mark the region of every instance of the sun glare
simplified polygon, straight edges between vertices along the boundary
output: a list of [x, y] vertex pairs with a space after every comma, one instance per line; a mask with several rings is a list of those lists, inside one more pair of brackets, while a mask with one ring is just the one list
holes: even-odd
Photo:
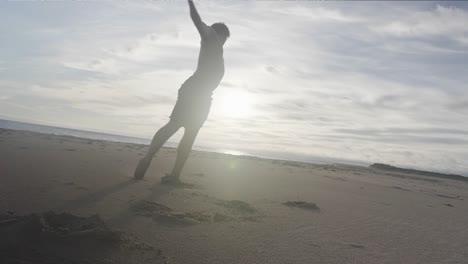
[[230, 91], [225, 94], [220, 98], [219, 103], [221, 112], [224, 116], [236, 118], [241, 118], [246, 117], [250, 115], [252, 110], [252, 96], [245, 92], [235, 91]]
[[246, 153], [240, 151], [234, 150], [225, 150], [223, 151], [222, 152], [222, 153], [231, 155], [238, 156], [246, 155]]

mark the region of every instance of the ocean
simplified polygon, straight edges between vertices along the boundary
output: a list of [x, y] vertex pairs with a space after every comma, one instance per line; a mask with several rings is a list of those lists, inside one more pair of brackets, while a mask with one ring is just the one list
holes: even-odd
[[[91, 139], [130, 143], [150, 145], [151, 139], [148, 139], [104, 133], [82, 130], [59, 127], [44, 125], [1, 119], [0, 120], [0, 128], [3, 128], [15, 130], [23, 130], [47, 134], [72, 136]], [[255, 154], [232, 150], [222, 149], [212, 149], [207, 147], [197, 146], [196, 145], [192, 148], [195, 150], [213, 152], [235, 155], [239, 155], [254, 156], [264, 158], [275, 159], [290, 160], [305, 161], [305, 159], [287, 157], [283, 155], [274, 154], [272, 155], [268, 155], [260, 153], [255, 153]], [[163, 146], [170, 147], [177, 147], [177, 143], [172, 142], [168, 142]], [[323, 163], [323, 161], [316, 160], [317, 163]]]
[[[23, 130], [47, 134], [72, 136], [91, 139], [130, 143], [150, 145], [151, 139], [147, 139], [113, 134], [104, 133], [82, 130], [51, 126], [1, 119], [0, 120], [0, 128], [3, 128], [15, 130]], [[326, 158], [314, 157], [302, 155], [298, 155], [291, 153], [277, 153], [273, 152], [269, 153], [260, 152], [256, 153], [248, 153], [235, 150], [221, 149], [213, 149], [208, 147], [198, 146], [194, 145], [193, 150], [221, 153], [231, 155], [248, 156], [252, 156], [261, 158], [293, 161], [306, 162], [310, 162], [318, 164], [341, 163], [356, 165], [363, 165], [363, 163], [348, 161], [343, 162], [343, 160]], [[168, 142], [163, 146], [175, 148], [179, 144], [172, 142]]]
[[[120, 142], [149, 145], [151, 143], [151, 139], [133, 137], [111, 134], [90, 131], [75, 129], [60, 127], [35, 124], [2, 119], [0, 119], [0, 128], [4, 128], [16, 130], [25, 130], [47, 134], [71, 136], [83, 138]], [[367, 166], [367, 164], [351, 161], [346, 161], [338, 159], [314, 157], [303, 155], [298, 155], [291, 153], [250, 153], [226, 149], [214, 149], [207, 147], [194, 145], [193, 148], [195, 150], [220, 153], [237, 156], [250, 156], [262, 158], [283, 160], [305, 162], [310, 162], [318, 164], [324, 164], [339, 163], [363, 166]], [[166, 142], [165, 147], [175, 148], [179, 144], [172, 142]]]
[[[152, 139], [148, 139], [112, 134], [104, 133], [82, 130], [51, 126], [28, 123], [2, 119], [0, 119], [0, 128], [3, 128], [15, 130], [23, 130], [47, 134], [60, 135], [64, 135], [91, 139], [111, 141], [116, 142], [120, 142], [149, 145]], [[367, 166], [371, 164], [366, 162], [345, 160], [329, 158], [314, 157], [303, 155], [299, 155], [280, 153], [247, 153], [234, 150], [218, 149], [213, 149], [205, 147], [194, 146], [193, 150], [221, 153], [232, 155], [239, 155], [252, 156], [262, 158], [304, 162], [308, 162], [318, 164], [343, 164], [359, 166]], [[164, 146], [173, 148], [177, 147], [177, 143], [171, 142], [167, 142]]]
[[[150, 145], [151, 139], [140, 138], [113, 134], [96, 132], [83, 130], [74, 129], [52, 126], [29, 123], [9, 120], [0, 119], [0, 128], [3, 128], [15, 130], [22, 130], [35, 132], [47, 134], [60, 135], [72, 136], [76, 137], [116, 142], [120, 142]], [[195, 150], [212, 152], [216, 152], [234, 155], [246, 155], [246, 153], [227, 150], [226, 151], [197, 146], [196, 145], [192, 148]], [[176, 148], [178, 144], [173, 142], [167, 142], [163, 145], [166, 147]]]
[[81, 130], [73, 129], [51, 126], [20, 122], [8, 120], [0, 119], [0, 128], [3, 128], [15, 130], [23, 130], [42, 133], [46, 134], [63, 135], [85, 138], [118, 142], [122, 142], [140, 144], [149, 144], [151, 140], [149, 139], [125, 136], [103, 133]]

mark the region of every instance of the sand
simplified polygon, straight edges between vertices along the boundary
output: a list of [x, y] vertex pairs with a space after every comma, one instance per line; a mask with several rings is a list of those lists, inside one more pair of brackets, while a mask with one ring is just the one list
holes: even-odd
[[[147, 146], [0, 129], [0, 263], [7, 263], [439, 263], [468, 263], [468, 183], [460, 181], [394, 173], [354, 166], [309, 164], [194, 151], [191, 155], [182, 174], [182, 180], [188, 184], [182, 187], [159, 185], [160, 178], [171, 169], [175, 158], [175, 149], [164, 148], [154, 159], [144, 181], [133, 181], [132, 174], [138, 160], [146, 150]], [[60, 225], [50, 223], [49, 215], [66, 216]], [[88, 223], [92, 219], [91, 224], [76, 226], [75, 221]], [[83, 231], [85, 236], [75, 235]]]

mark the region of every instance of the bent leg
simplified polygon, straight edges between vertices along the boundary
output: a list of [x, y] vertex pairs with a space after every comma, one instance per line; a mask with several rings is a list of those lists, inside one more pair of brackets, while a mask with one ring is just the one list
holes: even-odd
[[195, 140], [200, 128], [196, 127], [198, 128], [186, 128], [184, 132], [183, 138], [181, 140], [177, 149], [177, 156], [175, 164], [173, 169], [170, 175], [171, 178], [174, 179], [178, 180], [184, 165], [189, 156], [190, 153], [192, 149], [193, 144]]
[[148, 168], [150, 164], [152, 159], [157, 152], [162, 146], [170, 137], [176, 133], [181, 126], [177, 124], [170, 120], [167, 124], [157, 131], [157, 132], [154, 136], [149, 149], [146, 155], [140, 161], [134, 173], [134, 179], [142, 179]]

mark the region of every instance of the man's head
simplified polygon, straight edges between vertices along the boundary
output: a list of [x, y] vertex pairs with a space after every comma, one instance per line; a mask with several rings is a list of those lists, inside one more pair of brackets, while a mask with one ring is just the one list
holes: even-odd
[[230, 32], [227, 26], [223, 23], [214, 23], [211, 27], [214, 29], [217, 34], [221, 39], [223, 43], [224, 44], [228, 37], [229, 39], [230, 35]]

